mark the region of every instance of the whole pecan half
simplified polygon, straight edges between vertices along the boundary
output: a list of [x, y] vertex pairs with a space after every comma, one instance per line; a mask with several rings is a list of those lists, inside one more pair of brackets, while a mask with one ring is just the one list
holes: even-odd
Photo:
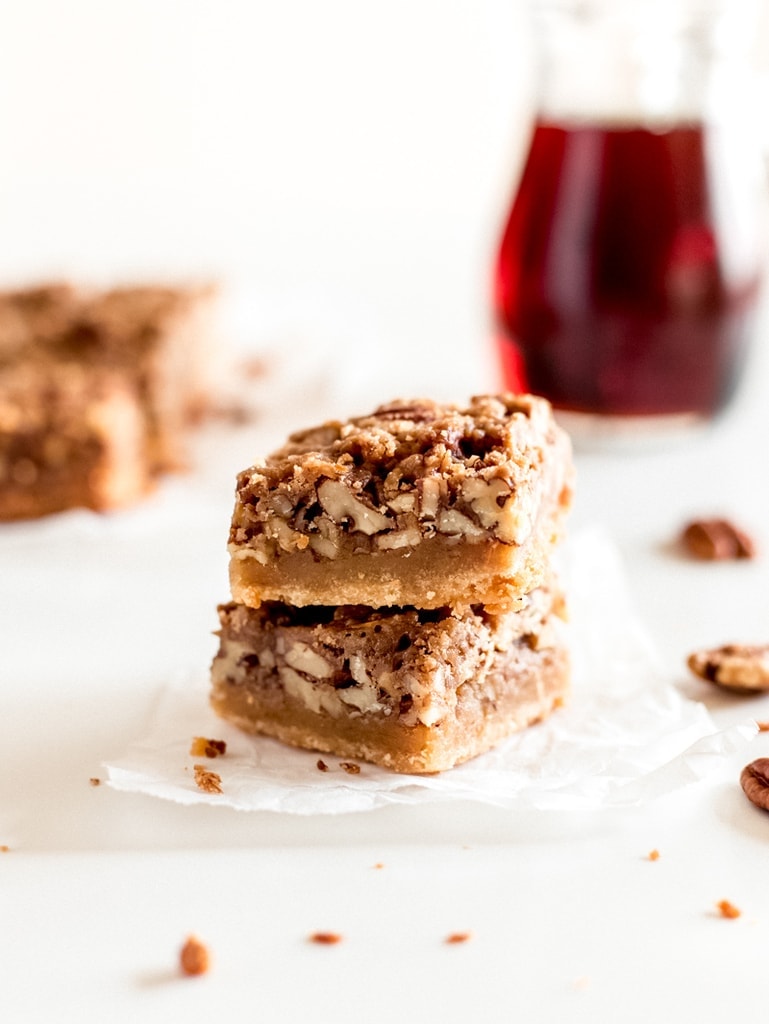
[[752, 694], [769, 690], [769, 645], [750, 645], [728, 644], [721, 647], [692, 653], [687, 659], [687, 663], [692, 672], [699, 677], [736, 693]]
[[692, 557], [703, 560], [724, 560], [754, 557], [754, 544], [750, 537], [730, 521], [723, 519], [708, 519], [690, 522], [684, 529], [681, 535], [681, 541], [685, 549]]
[[743, 790], [750, 801], [758, 807], [769, 811], [769, 758], [764, 757], [754, 760], [743, 769], [740, 778], [740, 783]]

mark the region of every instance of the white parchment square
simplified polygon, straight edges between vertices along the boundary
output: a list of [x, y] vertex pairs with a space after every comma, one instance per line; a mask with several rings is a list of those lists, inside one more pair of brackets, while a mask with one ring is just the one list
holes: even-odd
[[[758, 732], [754, 721], [718, 731], [704, 705], [684, 697], [658, 667], [653, 645], [631, 605], [616, 547], [602, 532], [590, 529], [568, 541], [559, 554], [559, 570], [568, 598], [570, 621], [564, 629], [573, 660], [573, 692], [568, 704], [544, 721], [507, 740], [496, 749], [454, 769], [432, 776], [402, 775], [364, 763], [358, 775], [347, 774], [333, 756], [322, 754], [329, 771], [318, 771], [318, 753], [293, 749], [271, 739], [249, 736], [219, 719], [209, 708], [207, 668], [196, 678], [173, 681], [159, 696], [148, 733], [106, 765], [109, 784], [116, 789], [149, 794], [186, 804], [207, 803], [247, 810], [268, 810], [298, 814], [329, 814], [368, 810], [387, 805], [467, 799], [508, 809], [517, 805], [546, 809], [590, 809], [643, 803], [703, 777], [725, 757], [748, 743]], [[222, 778], [222, 794], [201, 792], [194, 780], [193, 764], [202, 761], [188, 753], [193, 735], [226, 740], [227, 755], [205, 763]]]

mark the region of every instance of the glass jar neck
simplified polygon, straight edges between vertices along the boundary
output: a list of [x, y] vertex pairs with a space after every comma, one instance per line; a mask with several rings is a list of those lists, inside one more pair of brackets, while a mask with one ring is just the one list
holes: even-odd
[[[746, 68], [742, 51], [750, 40], [748, 9], [756, 5], [751, 0], [560, 0], [533, 0], [533, 29], [539, 52], [537, 91], [538, 113], [542, 119], [575, 122], [644, 123], [653, 125], [710, 120], [717, 114], [720, 96], [735, 91], [728, 86]], [[735, 27], [735, 12], [742, 16], [738, 24], [744, 46]]]

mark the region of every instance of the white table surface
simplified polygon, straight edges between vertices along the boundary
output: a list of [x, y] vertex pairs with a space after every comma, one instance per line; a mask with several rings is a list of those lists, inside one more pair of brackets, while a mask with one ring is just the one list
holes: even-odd
[[[193, 472], [166, 483], [147, 505], [107, 521], [78, 518], [0, 528], [0, 846], [0, 1021], [12, 1023], [209, 1021], [353, 1024], [384, 1022], [711, 1022], [763, 1020], [769, 919], [769, 815], [753, 809], [737, 786], [745, 761], [769, 752], [769, 733], [698, 784], [646, 806], [591, 814], [505, 812], [469, 803], [394, 808], [337, 817], [300, 817], [181, 806], [88, 783], [144, 729], [156, 695], [177, 672], [204, 672], [214, 650], [215, 605], [226, 596], [225, 542], [235, 472], [293, 427], [369, 407], [371, 399], [422, 393], [457, 399], [497, 385], [484, 337], [490, 256], [525, 138], [528, 58], [519, 0], [365, 5], [353, 0], [203, 3], [139, 0], [129, 5], [27, 0], [6, 6], [0, 38], [5, 102], [0, 113], [5, 153], [0, 209], [0, 275], [4, 282], [64, 273], [89, 280], [213, 273], [258, 296], [260, 348], [280, 347], [292, 387], [260, 395], [264, 413], [250, 430], [210, 432], [200, 440]], [[642, 454], [579, 453], [574, 527], [601, 524], [621, 548], [633, 596], [673, 684], [707, 703], [719, 725], [769, 716], [769, 698], [727, 699], [688, 679], [683, 658], [699, 645], [769, 639], [769, 435], [767, 330], [762, 330], [746, 386], [729, 416], [700, 439]], [[687, 517], [730, 514], [757, 536], [760, 557], [749, 563], [698, 566], [673, 557], [668, 544]], [[193, 931], [211, 948], [214, 966], [202, 979], [180, 978], [177, 950]], [[313, 930], [338, 931], [344, 941], [328, 948], [307, 943]], [[741, 918], [724, 921], [713, 912], [722, 898], [742, 908]], [[471, 941], [447, 946], [446, 935], [467, 930]]]
[[[2, 710], [0, 793], [0, 876], [2, 1019], [10, 1021], [161, 1021], [195, 1019], [282, 1021], [655, 1021], [757, 1019], [763, 1001], [769, 924], [769, 816], [748, 804], [737, 783], [742, 764], [769, 751], [766, 733], [701, 782], [642, 807], [593, 813], [507, 812], [469, 803], [393, 808], [358, 814], [304, 817], [177, 805], [88, 783], [144, 728], [156, 693], [175, 672], [204, 669], [213, 653], [214, 605], [226, 596], [225, 540], [235, 470], [291, 426], [305, 425], [332, 404], [349, 410], [393, 383], [377, 372], [355, 377], [328, 353], [297, 375], [291, 401], [274, 394], [261, 419], [248, 429], [212, 428], [197, 442], [195, 470], [166, 484], [145, 506], [108, 520], [80, 516], [4, 527], [0, 535]], [[708, 705], [718, 725], [769, 716], [769, 697], [744, 700], [722, 696], [688, 678], [683, 659], [691, 649], [732, 640], [766, 641], [769, 573], [766, 359], [758, 348], [740, 398], [726, 418], [695, 440], [639, 454], [578, 452], [578, 495], [572, 524], [605, 526], [623, 552], [631, 593], [673, 682]], [[689, 515], [731, 514], [758, 539], [759, 556], [752, 562], [697, 565], [674, 556], [669, 543]], [[404, 351], [408, 389], [460, 396], [494, 381], [492, 361], [457, 346], [450, 361]], [[178, 949], [191, 932], [210, 947], [214, 966], [204, 978], [184, 979], [177, 972]], [[316, 929], [339, 932], [344, 941], [325, 948], [307, 942]], [[714, 908], [724, 898], [743, 910], [740, 919], [724, 920]], [[472, 932], [468, 943], [447, 945], [450, 932]]]

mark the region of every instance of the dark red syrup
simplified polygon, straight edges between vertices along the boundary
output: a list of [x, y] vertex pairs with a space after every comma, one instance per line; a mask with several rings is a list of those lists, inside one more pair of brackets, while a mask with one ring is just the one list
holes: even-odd
[[501, 357], [506, 387], [543, 394], [563, 409], [601, 414], [650, 416], [688, 413], [710, 417], [727, 403], [739, 375], [757, 289], [757, 278], [728, 282], [724, 273], [722, 243], [714, 220], [714, 196], [703, 125], [687, 124], [660, 131], [619, 125], [562, 125], [540, 121], [535, 127], [529, 153], [499, 249], [495, 279], [495, 301]]

